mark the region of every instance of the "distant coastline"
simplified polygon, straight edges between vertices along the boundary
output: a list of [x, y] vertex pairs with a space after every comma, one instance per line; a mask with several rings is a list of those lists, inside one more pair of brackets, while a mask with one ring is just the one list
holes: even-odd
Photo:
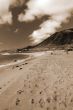
[[28, 55], [16, 54], [12, 54], [6, 55], [8, 54], [1, 55], [0, 53], [0, 67], [3, 67], [5, 65], [9, 65], [13, 63], [13, 64], [16, 63], [24, 61], [27, 57], [28, 59]]

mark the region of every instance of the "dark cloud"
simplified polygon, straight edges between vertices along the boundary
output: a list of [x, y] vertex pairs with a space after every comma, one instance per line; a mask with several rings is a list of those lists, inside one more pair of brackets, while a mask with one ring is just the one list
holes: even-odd
[[[12, 6], [14, 5], [10, 6], [9, 10], [11, 11], [12, 15], [12, 25], [18, 26], [17, 25], [19, 24], [18, 17], [20, 13], [25, 13], [25, 9], [27, 9], [26, 3], [30, 0], [25, 0], [25, 2], [21, 5], [20, 5]], [[17, 4], [20, 4], [20, 0], [18, 1], [19, 3]]]
[[3, 47], [0, 46], [0, 47], [5, 49], [6, 48], [19, 48], [24, 47], [28, 45], [31, 45], [32, 42], [30, 38], [29, 39], [29, 35], [33, 32], [34, 29], [38, 29], [40, 24], [47, 19], [47, 15], [46, 17], [42, 17], [41, 19], [37, 19], [33, 21], [35, 22], [28, 22], [30, 23], [26, 22], [28, 23], [23, 22], [21, 23], [22, 22], [17, 22], [16, 24], [16, 21], [14, 25], [14, 22], [12, 25], [6, 24], [1, 26], [0, 29], [0, 41], [4, 43], [5, 44], [1, 46]]

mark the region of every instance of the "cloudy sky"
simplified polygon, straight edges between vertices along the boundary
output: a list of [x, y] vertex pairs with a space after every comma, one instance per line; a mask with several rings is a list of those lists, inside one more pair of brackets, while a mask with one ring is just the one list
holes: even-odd
[[0, 50], [18, 48], [24, 47], [28, 45], [34, 45], [41, 42], [48, 37], [49, 37], [54, 33], [57, 31], [62, 30], [64, 29], [73, 27], [73, 0], [39, 0], [0, 0]]

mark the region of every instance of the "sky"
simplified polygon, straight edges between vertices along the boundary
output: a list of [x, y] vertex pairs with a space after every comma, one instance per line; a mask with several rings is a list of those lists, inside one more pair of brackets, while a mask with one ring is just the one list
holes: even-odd
[[39, 0], [0, 0], [0, 50], [11, 49], [21, 48], [25, 47], [29, 45], [35, 45], [41, 42], [45, 39], [49, 37], [56, 32], [62, 30], [73, 27], [73, 0]]

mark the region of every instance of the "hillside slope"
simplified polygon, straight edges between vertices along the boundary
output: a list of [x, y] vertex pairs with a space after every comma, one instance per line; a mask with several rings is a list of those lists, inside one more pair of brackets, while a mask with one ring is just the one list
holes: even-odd
[[62, 30], [64, 31], [57, 32], [52, 35], [39, 44], [35, 46], [29, 46], [25, 48], [19, 49], [19, 51], [23, 51], [36, 50], [38, 51], [43, 50], [56, 49], [66, 49], [71, 48], [72, 50], [73, 46], [73, 28], [69, 28], [71, 29]]

